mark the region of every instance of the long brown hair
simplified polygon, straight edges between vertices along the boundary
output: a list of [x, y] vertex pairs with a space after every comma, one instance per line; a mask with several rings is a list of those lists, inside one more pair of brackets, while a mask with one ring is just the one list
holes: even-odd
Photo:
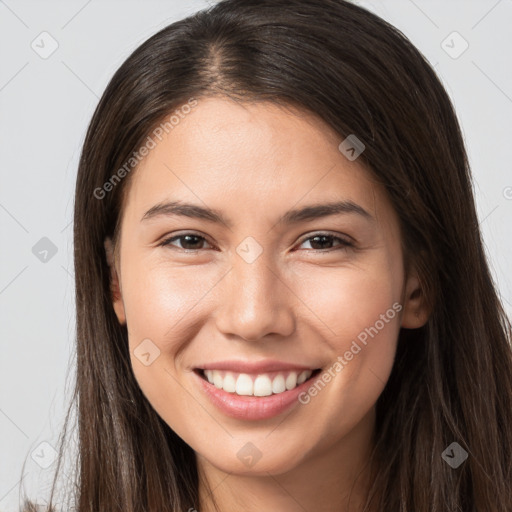
[[[367, 146], [360, 158], [387, 191], [400, 220], [405, 258], [416, 267], [431, 314], [424, 328], [401, 330], [392, 374], [377, 403], [376, 444], [372, 459], [379, 464], [365, 507], [385, 512], [510, 512], [512, 508], [512, 331], [492, 281], [479, 229], [466, 150], [452, 103], [429, 63], [399, 30], [365, 9], [343, 0], [225, 0], [162, 29], [133, 52], [111, 79], [92, 118], [83, 147], [76, 184], [74, 234], [77, 334], [77, 380], [64, 429], [68, 428], [69, 411], [77, 405], [79, 455], [70, 495], [78, 512], [184, 511], [198, 507], [198, 477], [194, 452], [161, 419], [142, 394], [131, 369], [126, 326], [119, 325], [112, 306], [109, 270], [104, 249], [104, 237], [117, 238], [124, 193], [136, 168], [125, 167], [122, 179], [112, 179], [160, 122], [191, 99], [224, 94], [238, 101], [267, 101], [311, 111], [335, 129], [341, 139], [353, 133]], [[454, 469], [441, 454], [454, 442], [469, 455], [465, 463]], [[66, 447], [60, 444], [59, 463]]]

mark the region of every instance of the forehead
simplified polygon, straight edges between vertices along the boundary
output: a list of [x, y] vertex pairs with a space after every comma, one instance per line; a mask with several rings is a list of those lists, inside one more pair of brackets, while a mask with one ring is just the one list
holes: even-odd
[[288, 209], [294, 205], [331, 200], [348, 199], [358, 202], [374, 214], [379, 207], [385, 207], [385, 193], [375, 182], [371, 173], [356, 161], [349, 161], [337, 148], [343, 139], [324, 122], [312, 113], [265, 102], [239, 104], [226, 97], [204, 98], [168, 132], [164, 134], [134, 172], [127, 196], [127, 208], [136, 210], [138, 218], [158, 202], [172, 199], [191, 200], [228, 210], [235, 210], [235, 216], [245, 213], [256, 215], [273, 210]]

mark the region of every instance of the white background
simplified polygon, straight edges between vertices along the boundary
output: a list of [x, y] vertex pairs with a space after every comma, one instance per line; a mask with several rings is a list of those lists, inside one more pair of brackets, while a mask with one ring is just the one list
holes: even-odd
[[[56, 448], [74, 373], [72, 354], [74, 341], [74, 283], [72, 253], [72, 221], [74, 186], [79, 154], [88, 123], [99, 98], [113, 73], [136, 47], [161, 28], [207, 5], [206, 1], [116, 1], [112, 0], [46, 1], [0, 0], [0, 224], [1, 228], [0, 275], [0, 512], [16, 511], [22, 464], [26, 457], [25, 486], [32, 496], [41, 494], [47, 486], [42, 486], [53, 474], [55, 463], [43, 470], [30, 456], [39, 453], [39, 460], [51, 462], [52, 446]], [[512, 0], [378, 0], [358, 2], [400, 28], [433, 64], [455, 105], [464, 133], [472, 167], [480, 222], [493, 272], [507, 310], [512, 313], [511, 225], [512, 213], [512, 63]], [[455, 60], [446, 53], [441, 43], [455, 30], [470, 44], [467, 50]], [[32, 41], [40, 45], [43, 30], [59, 43], [56, 51], [45, 60], [31, 48]], [[44, 264], [32, 252], [33, 246], [45, 236], [56, 246], [57, 253]], [[447, 39], [455, 51], [461, 47], [459, 39]]]

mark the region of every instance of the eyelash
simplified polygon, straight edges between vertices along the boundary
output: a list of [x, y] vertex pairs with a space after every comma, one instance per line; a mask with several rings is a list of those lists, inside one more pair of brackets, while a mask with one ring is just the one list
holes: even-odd
[[[307, 241], [317, 237], [326, 237], [340, 242], [339, 247], [324, 249], [308, 249], [317, 252], [324, 253], [342, 250], [347, 250], [354, 247], [354, 244], [345, 239], [329, 233], [321, 233], [321, 232], [303, 239], [299, 244], [300, 245]], [[171, 245], [171, 242], [184, 238], [187, 236], [192, 236], [205, 241], [209, 243], [205, 237], [193, 232], [186, 232], [163, 240], [158, 246], [166, 247], [186, 253], [196, 253], [201, 249], [185, 249], [174, 246]]]

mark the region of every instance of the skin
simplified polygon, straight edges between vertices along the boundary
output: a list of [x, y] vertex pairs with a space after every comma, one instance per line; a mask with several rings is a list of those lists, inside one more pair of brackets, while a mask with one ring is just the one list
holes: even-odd
[[[132, 368], [141, 389], [158, 414], [196, 453], [199, 471], [209, 482], [220, 510], [359, 511], [368, 487], [367, 471], [362, 472], [371, 449], [375, 425], [375, 404], [391, 372], [400, 328], [420, 328], [428, 318], [416, 273], [405, 275], [398, 218], [385, 192], [358, 160], [350, 161], [337, 148], [343, 139], [315, 115], [266, 103], [236, 103], [225, 97], [201, 98], [197, 106], [146, 156], [133, 175], [122, 214], [119, 256], [112, 266], [112, 246], [108, 238], [105, 245], [111, 264], [113, 306], [120, 323], [128, 326]], [[191, 371], [202, 363], [236, 358], [249, 361], [270, 358], [326, 369], [348, 350], [359, 334], [378, 320], [397, 302], [403, 307], [310, 402], [267, 420], [246, 421], [225, 416], [204, 395]], [[278, 218], [290, 209], [342, 199], [352, 200], [373, 215], [372, 222], [352, 212], [288, 225], [276, 224]], [[205, 220], [176, 216], [140, 221], [148, 209], [165, 200], [181, 200], [217, 209], [233, 222], [232, 228]], [[235, 251], [247, 236], [253, 237], [264, 251], [250, 264]], [[149, 339], [161, 352], [147, 367], [133, 353], [143, 339]], [[262, 455], [257, 463], [248, 468], [236, 455], [250, 441]], [[353, 242], [355, 247], [344, 248], [335, 238], [315, 245], [313, 237], [325, 231]], [[169, 246], [157, 246], [163, 239], [190, 231], [207, 239], [177, 239]], [[201, 484], [199, 511], [214, 511], [208, 493]]]

